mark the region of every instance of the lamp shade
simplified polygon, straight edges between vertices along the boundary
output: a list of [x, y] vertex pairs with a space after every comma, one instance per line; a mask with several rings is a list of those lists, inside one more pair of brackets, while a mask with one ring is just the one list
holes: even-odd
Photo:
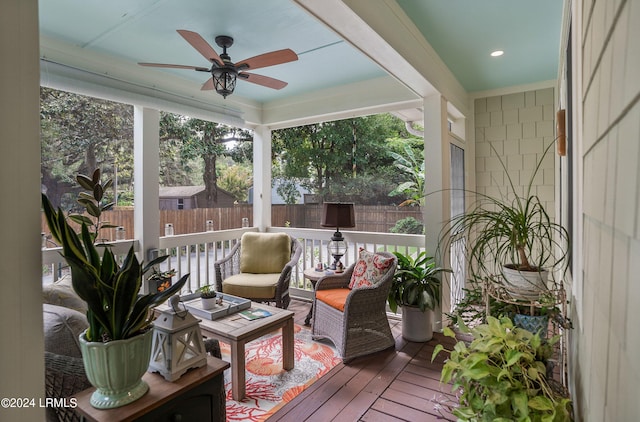
[[326, 227], [346, 228], [355, 227], [355, 218], [354, 203], [323, 203], [323, 212], [321, 222], [321, 226]]

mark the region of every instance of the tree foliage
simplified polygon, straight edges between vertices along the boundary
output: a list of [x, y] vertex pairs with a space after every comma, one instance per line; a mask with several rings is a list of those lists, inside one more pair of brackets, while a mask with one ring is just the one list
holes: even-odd
[[421, 155], [417, 155], [415, 151], [410, 144], [405, 144], [402, 154], [393, 151], [389, 153], [394, 158], [394, 166], [407, 178], [388, 194], [391, 196], [403, 195], [407, 198], [399, 206], [409, 205], [414, 206], [424, 205], [424, 200], [425, 194], [424, 190], [425, 184], [425, 162]]
[[[410, 136], [400, 120], [388, 114], [382, 114], [277, 130], [273, 132], [272, 175], [278, 182], [279, 192], [288, 203], [295, 203], [299, 195], [297, 187], [302, 186], [328, 200], [347, 200], [365, 204], [383, 204], [411, 199], [411, 192], [396, 189], [413, 180], [410, 173], [397, 171], [398, 155], [405, 155], [409, 144], [418, 158], [422, 139]], [[88, 173], [91, 169], [100, 167], [106, 176], [114, 179], [114, 187], [104, 196], [119, 204], [130, 204], [133, 197], [133, 106], [50, 89], [41, 88], [42, 183], [48, 196], [55, 207], [62, 205], [66, 210], [76, 206], [73, 197], [77, 192], [73, 178], [76, 173]], [[179, 115], [162, 112], [160, 120], [160, 184], [166, 186], [195, 185], [204, 182], [209, 207], [216, 203], [218, 186], [230, 192], [241, 202], [246, 201], [249, 188], [252, 184], [253, 139], [250, 131]], [[388, 194], [395, 189], [397, 196], [391, 199]]]
[[[46, 88], [40, 89], [41, 110], [41, 131], [42, 183], [53, 205], [57, 207], [64, 203], [65, 207], [71, 207], [74, 203], [73, 194], [63, 201], [63, 194], [79, 192], [73, 180], [76, 173], [90, 173], [94, 168], [101, 167], [111, 178], [114, 174], [114, 167], [122, 158], [121, 151], [132, 150], [133, 127], [132, 120], [133, 110], [132, 106]], [[120, 182], [129, 183], [125, 175], [131, 175], [132, 162], [124, 166], [123, 172], [120, 176]]]
[[338, 200], [347, 199], [366, 204], [388, 202], [388, 193], [401, 181], [393, 167], [393, 159], [387, 152], [390, 147], [397, 148], [396, 144], [390, 145], [388, 140], [400, 138], [405, 139], [410, 137], [401, 121], [390, 115], [385, 114], [335, 121], [273, 131], [274, 174], [286, 180], [297, 181], [314, 193], [319, 194], [326, 200]]
[[183, 142], [181, 150], [181, 156], [183, 160], [190, 159], [201, 158], [204, 163], [203, 179], [205, 186], [207, 207], [213, 207], [217, 201], [218, 185], [218, 172], [216, 163], [218, 158], [224, 155], [227, 149], [224, 143], [231, 142], [243, 142], [252, 140], [252, 134], [247, 130], [237, 128], [217, 123], [195, 119], [191, 119], [186, 123], [189, 130], [189, 136]]

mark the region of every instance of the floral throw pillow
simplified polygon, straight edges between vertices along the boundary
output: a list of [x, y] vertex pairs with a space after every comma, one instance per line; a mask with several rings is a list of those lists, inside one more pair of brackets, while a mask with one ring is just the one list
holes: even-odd
[[380, 281], [383, 275], [387, 272], [393, 261], [393, 257], [385, 257], [375, 254], [360, 247], [359, 254], [359, 259], [354, 268], [351, 278], [349, 286], [350, 289], [356, 289], [361, 287], [374, 285]]

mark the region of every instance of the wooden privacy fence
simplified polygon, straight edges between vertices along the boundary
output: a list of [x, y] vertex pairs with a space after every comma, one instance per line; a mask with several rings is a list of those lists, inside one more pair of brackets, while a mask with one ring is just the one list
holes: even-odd
[[[224, 230], [242, 227], [242, 218], [248, 218], [250, 227], [253, 225], [253, 205], [242, 204], [227, 208], [203, 208], [184, 210], [160, 210], [160, 236], [164, 236], [165, 224], [169, 223], [173, 224], [174, 234], [183, 234], [203, 232], [206, 230], [206, 220], [212, 220], [214, 230]], [[422, 210], [418, 207], [374, 206], [363, 205], [355, 205], [356, 227], [348, 230], [372, 232], [388, 233], [398, 220], [408, 217], [413, 217], [422, 222]], [[272, 205], [272, 227], [322, 228], [320, 224], [322, 209], [322, 204], [304, 204], [300, 205]], [[126, 240], [134, 237], [133, 209], [118, 209], [103, 213], [104, 220], [114, 225], [124, 227]], [[101, 233], [109, 240], [115, 240], [115, 230], [109, 229]], [[49, 236], [49, 231], [43, 214], [42, 216], [41, 231]]]

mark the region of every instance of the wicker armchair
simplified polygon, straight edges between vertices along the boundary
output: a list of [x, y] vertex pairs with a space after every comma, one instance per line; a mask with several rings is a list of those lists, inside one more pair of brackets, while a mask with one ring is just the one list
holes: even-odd
[[[314, 311], [312, 333], [314, 339], [326, 338], [332, 341], [342, 356], [343, 362], [347, 363], [354, 358], [383, 350], [395, 346], [395, 340], [391, 332], [386, 313], [386, 302], [397, 264], [397, 260], [393, 254], [382, 252], [376, 254], [393, 260], [389, 268], [374, 285], [347, 290], [356, 264], [351, 266], [342, 274], [323, 277], [316, 284], [315, 289], [316, 293], [313, 306]], [[344, 312], [318, 298], [318, 291], [330, 289], [342, 289], [346, 297], [344, 301]]]
[[[288, 308], [290, 302], [289, 287], [292, 271], [298, 263], [302, 250], [301, 246], [297, 239], [282, 233], [266, 233], [246, 232], [241, 239], [230, 251], [228, 255], [214, 263], [216, 278], [216, 291], [246, 298], [256, 302], [275, 302], [275, 306], [284, 309]], [[247, 251], [252, 250], [252, 264], [247, 264], [247, 252], [243, 258], [243, 243]], [[278, 254], [276, 249], [281, 248], [283, 237], [286, 241], [284, 254]], [[275, 239], [278, 246], [274, 248], [271, 242]]]
[[[45, 391], [46, 397], [67, 398], [91, 386], [86, 376], [80, 350], [78, 337], [81, 332], [88, 327], [85, 316], [73, 309], [49, 304], [43, 304], [43, 313], [45, 352]], [[46, 407], [46, 422], [79, 422], [82, 418], [70, 407]]]

